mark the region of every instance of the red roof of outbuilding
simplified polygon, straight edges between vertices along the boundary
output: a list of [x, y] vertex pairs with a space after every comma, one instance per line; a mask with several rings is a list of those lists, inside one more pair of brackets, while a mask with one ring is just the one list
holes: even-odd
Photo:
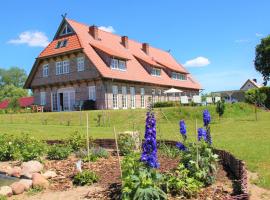
[[[32, 96], [30, 97], [22, 97], [18, 99], [18, 100], [20, 107], [25, 108], [23, 107], [27, 107], [34, 104], [34, 97]], [[9, 100], [7, 98], [5, 101], [4, 99], [1, 103], [0, 101], [0, 109], [5, 109], [7, 108], [9, 104]]]

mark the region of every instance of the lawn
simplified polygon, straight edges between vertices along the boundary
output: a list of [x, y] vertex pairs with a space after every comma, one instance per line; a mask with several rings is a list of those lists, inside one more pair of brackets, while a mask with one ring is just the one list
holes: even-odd
[[[86, 131], [86, 113], [89, 113], [89, 133], [95, 138], [114, 138], [113, 127], [115, 127], [117, 132], [128, 130], [138, 130], [143, 135], [144, 130], [145, 110], [136, 109], [138, 110], [116, 110], [100, 111], [78, 112], [46, 113], [24, 114], [6, 114], [0, 115], [0, 133], [15, 134], [28, 133], [40, 139], [61, 139], [66, 137], [76, 131]], [[261, 176], [257, 182], [260, 186], [270, 189], [270, 161], [269, 157], [270, 153], [270, 112], [260, 111], [258, 114], [258, 121], [255, 121], [254, 111], [254, 107], [244, 104], [235, 104], [226, 106], [225, 116], [220, 120], [215, 112], [215, 106], [207, 106], [210, 111], [213, 119], [211, 126], [214, 147], [227, 150], [246, 162], [249, 170], [256, 172]], [[157, 135], [158, 139], [165, 139], [180, 140], [178, 123], [180, 119], [185, 119], [187, 124], [189, 139], [196, 140], [195, 129], [195, 122], [197, 118], [198, 127], [202, 126], [202, 112], [206, 107], [180, 107], [176, 108], [169, 108], [155, 109], [157, 121]]]

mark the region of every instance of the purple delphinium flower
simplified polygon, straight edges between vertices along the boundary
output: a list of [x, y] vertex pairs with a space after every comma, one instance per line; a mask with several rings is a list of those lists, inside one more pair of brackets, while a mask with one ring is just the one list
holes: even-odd
[[211, 117], [209, 111], [208, 110], [204, 110], [203, 113], [203, 118], [204, 126], [208, 126], [211, 121]]
[[186, 136], [187, 138], [186, 133], [186, 126], [184, 120], [180, 120], [179, 124], [180, 126], [180, 132], [182, 136], [184, 139], [185, 140], [186, 140]]
[[176, 146], [177, 148], [182, 151], [186, 151], [187, 149], [185, 145], [183, 143], [179, 142], [176, 144]]
[[160, 166], [159, 165], [157, 157], [157, 152], [156, 133], [156, 121], [153, 113], [148, 112], [147, 115], [146, 119], [145, 134], [144, 138], [145, 138], [144, 142], [142, 146], [142, 150], [141, 161], [145, 163], [148, 166], [152, 168], [156, 168]]
[[203, 138], [206, 142], [207, 140], [207, 135], [206, 131], [202, 128], [199, 128], [198, 131], [198, 141], [199, 141]]

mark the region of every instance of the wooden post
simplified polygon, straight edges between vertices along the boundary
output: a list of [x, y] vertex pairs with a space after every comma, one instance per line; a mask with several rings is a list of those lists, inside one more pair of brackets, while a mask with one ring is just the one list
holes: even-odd
[[115, 128], [115, 125], [114, 128], [114, 132], [115, 140], [117, 155], [120, 169], [121, 180], [122, 178], [122, 173], [121, 164], [119, 152], [118, 144], [117, 140], [117, 136]]
[[[196, 147], [197, 154], [196, 161], [197, 166], [199, 169], [199, 162], [198, 164], [199, 160], [199, 155], [198, 144], [198, 140], [197, 138]], [[195, 120], [195, 136], [197, 132], [197, 117]]]
[[86, 133], [87, 135], [87, 147], [88, 161], [88, 166], [90, 169], [90, 155], [89, 140], [89, 127], [88, 116], [88, 112], [86, 115], [87, 123], [86, 121], [87, 125], [86, 123], [87, 129]]

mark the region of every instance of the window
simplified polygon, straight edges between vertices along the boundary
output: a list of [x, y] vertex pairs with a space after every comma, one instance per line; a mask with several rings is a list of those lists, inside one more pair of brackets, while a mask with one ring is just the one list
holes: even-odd
[[136, 105], [135, 98], [135, 88], [134, 87], [130, 87], [131, 103], [131, 108], [135, 108], [136, 107], [135, 103]]
[[70, 67], [70, 65], [69, 60], [64, 60], [66, 61], [62, 61], [56, 62], [56, 75], [65, 74], [69, 73]]
[[90, 86], [89, 89], [89, 100], [97, 101], [96, 100], [96, 87], [94, 86]]
[[141, 88], [141, 108], [145, 108], [145, 92], [144, 88]]
[[60, 35], [66, 35], [72, 33], [72, 29], [66, 24], [63, 28]]
[[155, 89], [152, 89], [152, 103], [154, 104], [156, 101], [155, 96], [156, 98], [156, 93]]
[[172, 79], [179, 80], [187, 80], [186, 75], [180, 73], [174, 72], [172, 72]]
[[158, 102], [161, 102], [161, 90], [159, 88], [158, 93]]
[[44, 105], [42, 106], [46, 105], [46, 92], [40, 92], [40, 105]]
[[49, 73], [49, 66], [50, 65], [46, 64], [44, 65], [43, 66], [43, 77], [47, 77]]
[[113, 99], [112, 98], [113, 104], [113, 109], [118, 109], [118, 86], [113, 85], [112, 87], [112, 91]]
[[55, 48], [57, 49], [60, 48], [68, 46], [67, 45], [68, 40], [66, 39], [64, 40], [58, 41]]
[[160, 76], [161, 74], [161, 69], [156, 68], [152, 68], [151, 73], [152, 76]]
[[78, 57], [77, 60], [77, 71], [84, 71], [84, 57]]
[[53, 93], [52, 94], [52, 111], [57, 111], [58, 110], [57, 101], [57, 93], [55, 92]]
[[116, 58], [112, 58], [111, 60], [111, 64], [110, 65], [112, 69], [115, 69], [125, 71], [126, 69], [126, 61], [117, 59]]
[[122, 86], [122, 108], [125, 109], [127, 108], [127, 88], [124, 86]]

